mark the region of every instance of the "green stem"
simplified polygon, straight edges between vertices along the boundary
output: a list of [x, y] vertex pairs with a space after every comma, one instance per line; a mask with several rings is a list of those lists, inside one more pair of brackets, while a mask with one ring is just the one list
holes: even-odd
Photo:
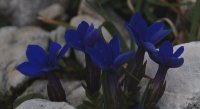
[[102, 83], [104, 96], [104, 107], [105, 105], [104, 109], [120, 109], [119, 100], [119, 88], [117, 82], [117, 77], [115, 73], [113, 72], [103, 72], [102, 77], [103, 75], [102, 79]]
[[193, 13], [192, 24], [190, 29], [190, 33], [188, 39], [189, 37], [189, 41], [193, 41], [197, 39], [198, 27], [199, 27], [200, 19], [200, 13], [199, 15], [200, 9], [200, 0], [197, 0], [196, 3], [196, 5], [193, 12], [195, 13]]

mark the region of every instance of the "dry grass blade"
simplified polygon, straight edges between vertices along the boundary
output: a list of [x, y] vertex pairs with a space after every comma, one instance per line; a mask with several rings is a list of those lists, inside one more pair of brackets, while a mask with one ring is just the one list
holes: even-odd
[[135, 9], [133, 5], [132, 4], [132, 0], [127, 0], [127, 5], [129, 9], [133, 12], [135, 12]]
[[181, 43], [181, 42], [178, 36], [178, 32], [173, 22], [168, 18], [162, 18], [158, 21], [164, 21], [169, 25], [172, 30], [173, 34], [175, 38], [174, 43], [178, 44]]

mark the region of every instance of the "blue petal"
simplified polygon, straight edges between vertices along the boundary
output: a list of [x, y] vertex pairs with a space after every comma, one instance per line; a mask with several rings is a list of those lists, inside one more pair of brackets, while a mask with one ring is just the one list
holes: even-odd
[[182, 46], [178, 48], [174, 54], [175, 57], [179, 57], [183, 52], [184, 51], [184, 47]]
[[55, 62], [56, 58], [61, 47], [61, 45], [55, 42], [51, 42], [50, 45], [49, 50], [49, 54], [50, 62]]
[[102, 69], [103, 69], [107, 66], [111, 65], [113, 61], [112, 58], [112, 53], [109, 49], [108, 45], [102, 40], [100, 40], [100, 42], [99, 40], [94, 48], [86, 48], [87, 53], [88, 53], [94, 62], [95, 63]]
[[115, 59], [115, 57], [117, 57], [120, 53], [120, 42], [118, 37], [116, 35], [115, 38], [114, 36], [110, 42], [109, 41], [109, 46], [111, 49], [111, 51], [113, 55], [113, 59]]
[[173, 46], [169, 41], [165, 41], [160, 47], [159, 51], [160, 55], [161, 55], [166, 58], [169, 57], [173, 56]]
[[[131, 36], [134, 37], [135, 40], [138, 45], [142, 44], [140, 43], [144, 41], [147, 31], [148, 28], [146, 23], [143, 17], [138, 13], [136, 13], [131, 19], [131, 20], [128, 25], [129, 25], [128, 28], [129, 28], [128, 30], [130, 33], [131, 34], [133, 35], [134, 33], [134, 36]], [[132, 32], [130, 32], [131, 30]]]
[[83, 21], [78, 25], [77, 30], [82, 36], [83, 38], [85, 36], [89, 27], [89, 24], [85, 21]]
[[37, 66], [35, 66], [28, 62], [25, 62], [16, 67], [16, 69], [25, 75], [29, 76], [30, 77], [37, 77], [42, 75], [43, 74], [45, 73], [43, 71], [42, 73], [42, 68]]
[[103, 56], [98, 54], [98, 52], [95, 52], [97, 51], [93, 48], [87, 48], [86, 50], [88, 54], [89, 54], [91, 58], [95, 65], [96, 64], [100, 69], [104, 69], [105, 67], [103, 60], [104, 59]]
[[67, 46], [66, 44], [61, 50], [58, 55], [56, 61], [57, 64], [58, 62], [65, 54], [69, 48], [68, 44]]
[[95, 45], [98, 40], [100, 40], [100, 37], [101, 39], [100, 33], [98, 29], [94, 29], [93, 31], [87, 33], [84, 39], [84, 43], [85, 47], [91, 47]]
[[73, 30], [68, 30], [65, 35], [65, 38], [68, 44], [75, 49], [79, 50], [84, 51], [83, 38], [85, 36], [80, 35], [77, 31]]
[[133, 27], [134, 26], [135, 29], [139, 31], [144, 30], [148, 29], [147, 28], [147, 25], [144, 19], [140, 14], [141, 13], [136, 12], [132, 18], [131, 19], [130, 23]]
[[130, 58], [134, 56], [134, 52], [126, 52], [128, 53], [124, 53], [118, 56], [114, 61], [114, 65], [115, 69], [119, 68], [120, 66], [127, 62]]
[[155, 38], [155, 34], [161, 30], [164, 26], [164, 23], [162, 22], [156, 22], [149, 27], [148, 28], [146, 39], [146, 41], [150, 41], [154, 36]]
[[138, 37], [137, 39], [132, 28], [130, 24], [126, 23], [125, 26], [129, 33], [132, 39], [133, 40], [138, 44], [139, 44]]
[[146, 42], [142, 45], [144, 45], [144, 48], [149, 52], [147, 53], [152, 53], [157, 52], [156, 48], [155, 47], [152, 43]]
[[150, 58], [154, 61], [159, 64], [163, 64], [166, 63], [165, 58], [163, 58], [163, 56], [159, 54], [158, 50], [157, 52], [149, 53], [148, 53]]
[[161, 30], [157, 32], [157, 33], [152, 36], [151, 42], [155, 44], [159, 43], [162, 39], [164, 39], [170, 32], [171, 34], [171, 30], [170, 29], [168, 30]]
[[45, 66], [48, 62], [48, 58], [47, 55], [43, 49], [44, 48], [39, 47], [41, 46], [35, 45], [28, 45], [26, 53], [27, 59], [28, 57], [29, 62], [35, 65], [41, 66]]
[[166, 64], [167, 66], [171, 68], [175, 68], [179, 67], [184, 63], [184, 59], [182, 58], [172, 58], [168, 59], [168, 62]]
[[93, 31], [94, 29], [94, 25], [92, 23], [88, 28], [87, 33], [89, 33]]

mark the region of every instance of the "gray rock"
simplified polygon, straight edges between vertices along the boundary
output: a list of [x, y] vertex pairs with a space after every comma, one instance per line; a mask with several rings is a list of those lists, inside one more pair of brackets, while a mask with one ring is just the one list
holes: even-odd
[[[85, 91], [81, 84], [81, 82], [75, 81], [67, 81], [63, 80], [62, 81], [61, 80], [63, 87], [65, 91], [67, 100], [73, 105], [75, 106], [80, 105], [85, 98], [86, 98], [85, 93]], [[28, 96], [26, 95], [37, 94], [43, 95], [41, 96], [48, 99], [47, 92], [47, 81], [45, 80], [41, 81], [41, 80], [39, 81], [35, 81], [31, 86], [27, 88], [25, 92], [19, 97], [18, 96], [18, 100], [23, 97]]]
[[[121, 36], [128, 40], [129, 38], [130, 40], [130, 37], [126, 37], [129, 35], [125, 27], [124, 26], [125, 22], [124, 19], [123, 19], [116, 13], [115, 12], [112, 8], [108, 7], [104, 7], [105, 13], [105, 14], [109, 20], [110, 21], [114, 24], [120, 33], [122, 33], [123, 36]], [[86, 3], [86, 0], [82, 0], [80, 5], [79, 8], [79, 12], [78, 10], [79, 15], [88, 15], [89, 17], [93, 17], [92, 18], [101, 20], [101, 21], [105, 19], [89, 4], [88, 3], [87, 1]], [[91, 3], [95, 1], [91, 0], [87, 0], [88, 1], [90, 2]]]
[[[179, 68], [171, 69], [168, 71], [166, 79], [167, 83], [166, 89], [165, 92], [158, 105], [161, 109], [184, 109], [188, 104], [192, 104], [195, 102], [193, 98], [196, 98], [200, 93], [200, 84], [199, 86], [200, 80], [200, 54], [199, 56], [200, 50], [200, 42], [192, 42], [190, 43], [182, 44], [185, 48], [185, 50], [182, 56], [183, 57], [185, 61], [183, 65]], [[146, 71], [149, 76], [154, 77], [156, 71], [158, 67], [158, 65], [154, 62], [148, 58], [147, 59], [147, 67]], [[176, 49], [182, 45], [173, 47]]]
[[21, 28], [13, 27], [3, 27], [5, 28], [0, 28], [0, 39], [1, 37], [0, 44], [0, 50], [1, 54], [0, 63], [0, 93], [9, 93], [9, 91], [11, 87], [15, 87], [20, 84], [25, 80], [27, 79], [26, 77], [17, 71], [15, 70], [15, 66], [19, 64], [24, 61], [26, 56], [25, 57], [26, 48], [28, 44], [38, 44], [45, 48], [47, 47], [48, 35], [49, 33], [37, 27], [25, 27]]
[[74, 109], [76, 108], [72, 106], [65, 102], [51, 102], [47, 100], [41, 99], [31, 99], [33, 100], [29, 100], [24, 102], [15, 109]]
[[[93, 18], [98, 19], [102, 19], [103, 21], [103, 17], [98, 14], [86, 1], [87, 0], [82, 0], [79, 7], [78, 14], [81, 15], [87, 15]], [[94, 1], [90, 0], [88, 1], [92, 2]]]
[[[57, 42], [63, 46], [67, 43], [66, 42], [64, 35], [65, 37], [66, 28], [62, 26], [59, 26], [58, 28], [50, 32], [50, 39], [53, 40]], [[66, 53], [65, 56], [65, 57], [69, 57], [70, 53], [70, 51]]]
[[36, 18], [38, 14], [39, 11], [46, 8], [47, 7], [53, 4], [57, 3], [63, 6], [63, 9], [68, 4], [69, 0], [8, 0], [0, 0], [0, 14], [8, 17], [12, 23], [13, 24], [19, 26], [30, 25], [38, 23]]
[[40, 11], [39, 12], [39, 16], [42, 16], [47, 17], [53, 19], [60, 16], [64, 14], [64, 7], [63, 7], [59, 4], [54, 4]]

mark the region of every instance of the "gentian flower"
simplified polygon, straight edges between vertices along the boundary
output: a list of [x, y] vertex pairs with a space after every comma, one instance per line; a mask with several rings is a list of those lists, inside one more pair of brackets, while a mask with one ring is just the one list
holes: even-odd
[[61, 45], [55, 42], [51, 42], [48, 51], [48, 53], [45, 52], [44, 49], [37, 45], [28, 45], [26, 52], [26, 55], [28, 59], [28, 62], [25, 62], [17, 66], [16, 69], [25, 75], [29, 76], [30, 77], [37, 77], [49, 72], [50, 72], [56, 69], [59, 61], [64, 55], [68, 49], [69, 48], [68, 45], [65, 45], [61, 50]]
[[100, 37], [100, 33], [98, 29], [95, 29], [93, 25], [91, 24], [90, 26], [87, 22], [83, 21], [78, 25], [78, 26], [77, 30], [70, 30], [66, 31], [65, 38], [67, 42], [71, 47], [81, 51], [85, 52], [86, 48], [89, 47], [93, 46], [99, 39]]
[[106, 71], [102, 73], [103, 82], [104, 81], [102, 85], [103, 86], [103, 90], [106, 97], [104, 98], [106, 99], [105, 106], [106, 108], [113, 109], [121, 108], [120, 103], [120, 97], [118, 96], [121, 96], [120, 92], [120, 88], [118, 85], [117, 73], [116, 72], [118, 68], [126, 62], [133, 56], [133, 52], [129, 52], [121, 54], [120, 51], [120, 43], [118, 37], [114, 37], [109, 43], [107, 43], [103, 40], [99, 40], [94, 47], [88, 48], [86, 50], [87, 52], [90, 56], [93, 61], [98, 67], [104, 71]]
[[87, 48], [87, 50], [86, 50], [95, 64], [98, 65], [99, 68], [103, 70], [115, 70], [117, 69], [126, 62], [132, 57], [134, 53], [133, 52], [129, 52], [122, 54], [120, 54], [120, 43], [118, 38], [116, 37], [114, 37], [108, 44], [103, 40], [99, 40], [93, 48]]
[[158, 43], [159, 42], [171, 32], [171, 30], [166, 30], [162, 29], [164, 28], [164, 23], [162, 22], [156, 22], [152, 24], [152, 25], [148, 27], [144, 19], [139, 13], [135, 13], [133, 17], [131, 18], [130, 22], [126, 23], [126, 26], [130, 34], [132, 39], [136, 41], [136, 42], [139, 47], [143, 47], [144, 42], [149, 42], [154, 44], [154, 45]]
[[145, 45], [149, 54], [150, 58], [160, 65], [161, 66], [165, 66], [167, 68], [175, 68], [179, 67], [183, 64], [184, 60], [183, 58], [179, 58], [179, 56], [183, 53], [184, 49], [184, 47], [183, 46], [179, 47], [175, 53], [173, 53], [173, 45], [168, 41], [167, 41], [163, 43], [160, 47], [159, 51], [157, 51], [154, 45], [150, 43], [145, 43]]
[[173, 54], [173, 46], [169, 41], [165, 41], [160, 47], [158, 52], [155, 47], [152, 43], [145, 43], [145, 45], [149, 54], [150, 58], [154, 61], [159, 64], [159, 67], [155, 77], [154, 78], [151, 82], [151, 87], [147, 98], [148, 98], [147, 102], [148, 101], [152, 104], [156, 104], [159, 100], [162, 95], [163, 95], [165, 88], [166, 84], [165, 79], [167, 72], [168, 69], [171, 68], [175, 68], [179, 67], [184, 63], [184, 59], [183, 58], [179, 58], [182, 53], [183, 53], [184, 49], [184, 47], [183, 46], [179, 47]]
[[89, 55], [86, 51], [86, 48], [91, 47], [93, 47], [96, 43], [97, 41], [101, 39], [101, 36], [99, 30], [95, 28], [94, 27], [92, 24], [90, 26], [87, 22], [83, 21], [78, 25], [78, 26], [76, 30], [67, 30], [65, 36], [66, 41], [69, 45], [70, 46], [75, 49], [79, 50], [85, 53], [86, 66], [86, 70], [88, 74], [85, 78], [85, 81], [87, 85], [86, 90], [90, 92], [91, 93], [96, 93], [100, 88], [100, 71], [97, 66], [93, 63]]

